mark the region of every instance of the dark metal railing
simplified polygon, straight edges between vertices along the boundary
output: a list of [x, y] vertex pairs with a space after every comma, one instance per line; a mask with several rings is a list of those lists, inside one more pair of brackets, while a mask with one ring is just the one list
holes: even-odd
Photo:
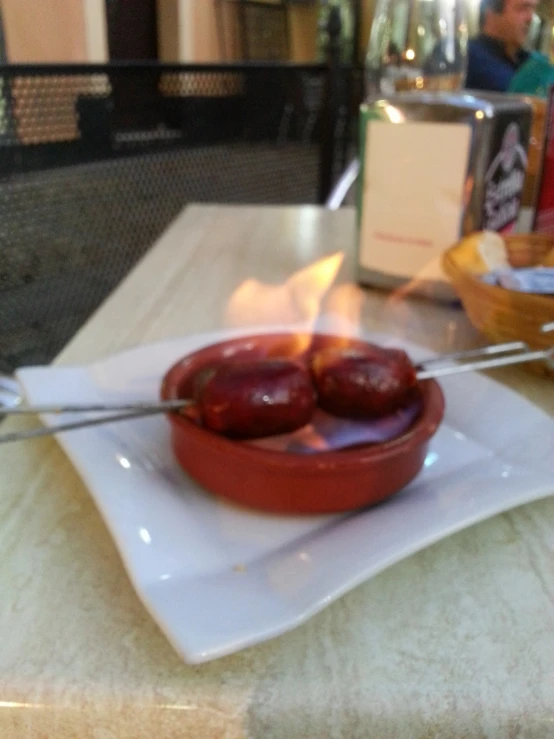
[[336, 18], [329, 21], [329, 55], [325, 64], [238, 63], [224, 64], [163, 64], [147, 62], [117, 62], [108, 64], [0, 65], [0, 214], [0, 370], [8, 371], [24, 363], [50, 361], [188, 202], [279, 204], [324, 203], [356, 143], [359, 69], [340, 64]]

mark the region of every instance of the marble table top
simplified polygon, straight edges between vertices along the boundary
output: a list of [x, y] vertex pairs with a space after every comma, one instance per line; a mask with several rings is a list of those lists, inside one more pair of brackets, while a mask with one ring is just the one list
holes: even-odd
[[[107, 530], [80, 479], [52, 437], [32, 442], [0, 446], [0, 730], [1, 739], [155, 737], [288, 739], [335, 737], [383, 739], [545, 737], [554, 736], [554, 505], [552, 498], [518, 508], [457, 534], [384, 571], [290, 633], [244, 652], [196, 667], [183, 664], [137, 598]], [[388, 295], [358, 288], [354, 283], [354, 211], [328, 212], [315, 207], [250, 207], [190, 206], [62, 352], [57, 364], [87, 362], [126, 347], [175, 336], [267, 319], [256, 311], [240, 316], [226, 310], [230, 296], [247, 278], [276, 285], [323, 256], [342, 250], [346, 256], [338, 279], [345, 313], [357, 312], [368, 329], [386, 330], [439, 351], [473, 346], [481, 341], [461, 310], [421, 301], [394, 302]], [[495, 375], [554, 415], [552, 383], [513, 368]], [[5, 431], [34, 425], [36, 418], [5, 421]]]

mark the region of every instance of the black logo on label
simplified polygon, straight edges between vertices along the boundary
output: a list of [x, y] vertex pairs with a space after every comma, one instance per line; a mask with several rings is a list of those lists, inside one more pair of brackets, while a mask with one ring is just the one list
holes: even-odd
[[527, 164], [527, 155], [521, 144], [521, 135], [518, 123], [513, 122], [508, 125], [504, 134], [499, 152], [493, 161], [487, 173], [485, 180], [485, 194], [483, 230], [501, 231], [511, 225], [517, 220], [521, 201]]

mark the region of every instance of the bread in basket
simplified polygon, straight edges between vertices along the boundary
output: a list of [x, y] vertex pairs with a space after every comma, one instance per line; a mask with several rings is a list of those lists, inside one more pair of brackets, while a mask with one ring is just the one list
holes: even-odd
[[[443, 266], [463, 304], [471, 323], [492, 341], [498, 343], [519, 340], [526, 342], [532, 349], [547, 349], [554, 343], [553, 334], [541, 333], [541, 328], [546, 324], [554, 322], [554, 296], [523, 293], [488, 284], [482, 280], [482, 275], [490, 271], [491, 265], [485, 260], [483, 248], [484, 234], [476, 233], [464, 239], [446, 252], [443, 258]], [[520, 234], [504, 237], [504, 256], [511, 267], [554, 266], [554, 237], [538, 234]], [[533, 363], [528, 366], [533, 371], [554, 377], [554, 372], [543, 363]]]

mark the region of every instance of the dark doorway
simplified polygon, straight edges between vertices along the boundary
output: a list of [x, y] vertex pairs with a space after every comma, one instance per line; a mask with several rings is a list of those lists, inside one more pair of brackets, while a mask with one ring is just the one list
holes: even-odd
[[[158, 57], [156, 0], [105, 0], [109, 57], [111, 61], [130, 61], [134, 60], [155, 61]], [[132, 74], [114, 73], [111, 80], [112, 86], [114, 124], [117, 129], [147, 129], [156, 124], [159, 116], [157, 109], [159, 104], [158, 75], [154, 72], [148, 75], [139, 76]]]
[[109, 56], [111, 60], [154, 60], [158, 59], [156, 0], [106, 0], [106, 12]]

